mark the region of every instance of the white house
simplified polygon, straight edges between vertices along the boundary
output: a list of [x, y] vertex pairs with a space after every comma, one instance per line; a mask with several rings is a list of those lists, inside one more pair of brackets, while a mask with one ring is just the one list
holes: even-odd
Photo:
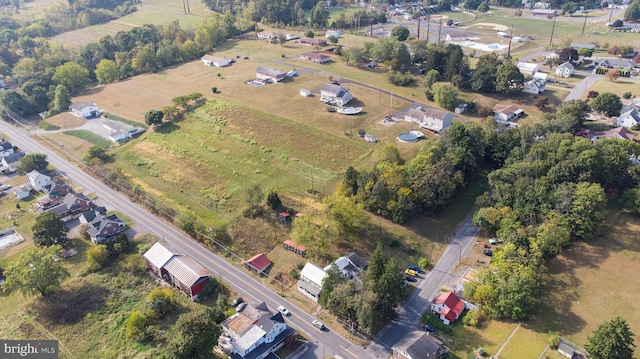
[[[345, 279], [351, 279], [357, 277], [360, 273], [364, 271], [368, 265], [368, 261], [367, 261], [357, 254], [352, 252], [344, 256], [337, 259], [334, 263], [340, 271]], [[325, 267], [324, 270], [326, 272], [334, 265], [332, 264]]]
[[9, 155], [14, 154], [14, 150], [13, 146], [10, 142], [4, 141], [0, 143], [0, 157], [5, 157]]
[[323, 269], [310, 262], [308, 262], [303, 268], [300, 273], [300, 278], [298, 282], [298, 290], [303, 294], [311, 299], [316, 302], [318, 302], [322, 289], [322, 283], [327, 274]]
[[257, 34], [257, 38], [260, 39], [274, 41], [278, 39], [278, 34], [275, 33], [270, 31], [262, 31]]
[[270, 354], [276, 351], [283, 346], [285, 341], [288, 337], [297, 335], [294, 329], [288, 327], [281, 313], [277, 312], [274, 314], [270, 313], [264, 304], [259, 304], [262, 308], [258, 310], [253, 310], [253, 307], [249, 306], [243, 311], [235, 314], [227, 319], [222, 324], [223, 332], [219, 339], [218, 344], [223, 350], [227, 354], [235, 359], [255, 359], [271, 357]]
[[286, 78], [287, 74], [285, 72], [271, 68], [261, 66], [256, 69], [256, 78], [263, 80], [269, 80], [273, 82], [279, 82]]
[[524, 85], [523, 91], [527, 93], [535, 94], [539, 94], [544, 92], [546, 86], [544, 81], [538, 79], [534, 79], [534, 80], [527, 81]]
[[494, 117], [495, 121], [500, 123], [507, 124], [510, 122], [515, 120], [523, 115], [524, 115], [524, 111], [518, 107], [514, 105], [504, 105], [498, 104], [494, 106]]
[[533, 79], [536, 80], [540, 80], [544, 82], [545, 83], [547, 82], [549, 74], [544, 72], [535, 72], [533, 76]]
[[321, 94], [320, 101], [338, 106], [344, 106], [352, 100], [353, 96], [345, 88], [335, 84], [325, 84], [321, 89]]
[[51, 177], [47, 175], [36, 170], [33, 170], [27, 174], [28, 183], [34, 190], [38, 191], [42, 191], [45, 186], [51, 184]]
[[520, 71], [523, 75], [527, 75], [532, 76], [537, 72], [540, 70], [540, 65], [535, 63], [525, 62], [518, 62], [517, 66]]
[[299, 55], [300, 59], [306, 60], [317, 63], [322, 64], [330, 62], [331, 60], [330, 56], [319, 53], [312, 52], [308, 52]]
[[20, 163], [21, 158], [25, 157], [25, 152], [19, 152], [6, 156], [2, 158], [0, 168], [0, 172], [5, 173], [11, 173], [16, 171]]
[[298, 35], [289, 33], [290, 34], [285, 34], [285, 38], [288, 42], [288, 40], [292, 40], [299, 39], [299, 36]]
[[97, 107], [95, 103], [87, 102], [77, 102], [70, 105], [69, 109], [72, 114], [78, 117], [91, 118], [99, 116], [102, 111]]
[[574, 67], [571, 63], [567, 62], [564, 63], [559, 65], [558, 65], [555, 70], [555, 75], [558, 77], [568, 78], [572, 76], [574, 72]]
[[204, 65], [209, 66], [222, 67], [229, 66], [229, 61], [223, 58], [217, 57], [210, 55], [207, 54], [202, 57], [201, 60], [202, 61]]
[[441, 319], [445, 325], [449, 325], [459, 318], [465, 308], [464, 302], [457, 297], [453, 292], [442, 292], [436, 299], [432, 304], [431, 309], [434, 312], [439, 314]]
[[628, 128], [632, 127], [640, 123], [640, 112], [634, 108], [630, 108], [630, 109], [620, 115], [618, 119], [618, 125], [623, 127]]
[[337, 38], [338, 37], [341, 35], [341, 30], [327, 30], [325, 36], [325, 37], [329, 38], [327, 37], [333, 36]]
[[124, 142], [132, 138], [136, 135], [145, 131], [144, 129], [127, 124], [119, 121], [109, 120], [104, 120], [102, 126], [109, 131], [108, 138], [114, 142]]
[[422, 128], [436, 132], [440, 132], [451, 126], [453, 115], [449, 112], [433, 109], [426, 109], [425, 111], [411, 108], [405, 114], [405, 121], [406, 121], [418, 124]]

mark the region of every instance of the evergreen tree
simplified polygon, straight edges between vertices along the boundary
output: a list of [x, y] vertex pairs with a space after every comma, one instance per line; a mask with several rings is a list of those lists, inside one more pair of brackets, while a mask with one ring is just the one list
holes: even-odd
[[588, 338], [588, 342], [584, 347], [589, 353], [589, 358], [594, 359], [632, 359], [635, 350], [634, 335], [625, 319], [619, 316], [614, 318], [610, 321], [599, 325], [595, 331], [593, 336]]

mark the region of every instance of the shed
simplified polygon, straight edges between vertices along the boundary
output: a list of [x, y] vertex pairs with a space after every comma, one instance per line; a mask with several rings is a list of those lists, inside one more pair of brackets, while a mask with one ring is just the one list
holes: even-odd
[[21, 186], [15, 189], [14, 188], [14, 193], [15, 193], [18, 199], [22, 200], [28, 198], [30, 195], [30, 189], [26, 186]]
[[298, 244], [290, 240], [286, 240], [282, 243], [284, 244], [284, 248], [295, 253], [301, 255], [299, 256], [305, 257], [306, 255], [306, 247]]
[[369, 134], [365, 134], [364, 136], [364, 140], [367, 142], [373, 143], [377, 143], [377, 139], [376, 136]]
[[256, 255], [250, 259], [245, 262], [245, 266], [251, 271], [257, 274], [262, 274], [272, 263], [264, 253]]
[[300, 96], [307, 97], [311, 96], [311, 91], [306, 89], [300, 89]]

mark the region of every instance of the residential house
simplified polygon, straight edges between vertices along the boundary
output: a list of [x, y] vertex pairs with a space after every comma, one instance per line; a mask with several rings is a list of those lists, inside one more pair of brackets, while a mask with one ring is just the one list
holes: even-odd
[[157, 242], [142, 256], [144, 256], [147, 267], [157, 275], [189, 295], [192, 300], [196, 300], [208, 281], [211, 275], [209, 272], [189, 257], [181, 254], [173, 249]]
[[286, 73], [275, 69], [261, 66], [256, 69], [256, 78], [263, 80], [269, 80], [273, 82], [279, 82], [286, 78]]
[[327, 271], [335, 264], [338, 269], [342, 274], [344, 278], [349, 279], [353, 279], [355, 278], [366, 269], [368, 265], [368, 261], [367, 261], [356, 253], [353, 252], [348, 254], [337, 259], [334, 263], [327, 266], [324, 269], [325, 273]]
[[442, 292], [431, 305], [431, 310], [436, 313], [440, 315], [440, 320], [442, 320], [445, 325], [449, 325], [459, 318], [463, 312], [465, 308], [465, 303], [461, 300], [452, 292]]
[[278, 34], [274, 33], [276, 32], [266, 31], [262, 31], [257, 34], [257, 38], [263, 40], [268, 40], [272, 42], [274, 42], [278, 40]]
[[16, 152], [16, 153], [3, 157], [2, 156], [0, 167], [0, 172], [5, 173], [11, 173], [16, 171], [19, 166], [21, 159], [25, 156], [25, 152]]
[[205, 54], [201, 59], [204, 65], [208, 66], [219, 67], [225, 67], [230, 65], [229, 61], [223, 58], [217, 57], [211, 55]]
[[245, 267], [256, 274], [261, 275], [272, 263], [264, 253], [256, 255], [250, 259], [245, 262]]
[[322, 283], [327, 274], [323, 269], [310, 262], [308, 262], [303, 268], [300, 273], [300, 278], [298, 281], [298, 290], [303, 294], [311, 299], [316, 302], [318, 302], [322, 289]]
[[132, 126], [128, 124], [119, 121], [109, 120], [103, 120], [102, 126], [109, 131], [108, 138], [114, 142], [125, 142], [130, 139], [139, 134], [140, 134], [146, 131], [139, 127]]
[[292, 40], [299, 39], [299, 36], [298, 35], [289, 33], [290, 34], [285, 34], [285, 38], [287, 41]]
[[7, 156], [15, 153], [13, 146], [10, 142], [4, 141], [0, 143], [0, 157], [5, 157]]
[[347, 89], [336, 84], [325, 84], [321, 89], [321, 94], [320, 101], [330, 104], [338, 106], [344, 106], [352, 100], [353, 96], [349, 93]]
[[555, 74], [557, 77], [568, 78], [572, 76], [574, 72], [574, 67], [570, 62], [566, 62], [557, 66], [555, 70]]
[[276, 357], [273, 353], [282, 347], [287, 339], [297, 335], [294, 329], [289, 327], [286, 323], [284, 318], [280, 312], [273, 313], [260, 310], [262, 314], [259, 318], [251, 318], [244, 313], [251, 312], [250, 305], [243, 312], [235, 314], [222, 323], [223, 332], [219, 339], [219, 345], [223, 350], [227, 354], [233, 359], [263, 359]]
[[102, 111], [97, 107], [95, 103], [89, 102], [77, 102], [70, 105], [69, 109], [72, 114], [78, 117], [91, 118], [99, 116]]
[[52, 211], [59, 215], [60, 219], [64, 222], [77, 218], [84, 212], [91, 209], [95, 207], [94, 203], [87, 197], [81, 193], [68, 193], [62, 200], [60, 204], [50, 208], [46, 211]]
[[590, 44], [580, 43], [571, 42], [569, 47], [570, 47], [576, 50], [583, 48], [590, 49], [588, 50], [594, 51], [596, 47], [594, 44]]
[[618, 118], [618, 125], [624, 127], [629, 128], [634, 126], [640, 124], [640, 112], [635, 108], [629, 108], [628, 110], [621, 114]]
[[540, 65], [536, 63], [524, 62], [518, 62], [517, 66], [520, 71], [523, 75], [527, 75], [532, 76], [537, 72], [540, 70]]
[[46, 185], [52, 184], [51, 177], [37, 170], [33, 170], [26, 175], [28, 183], [34, 190], [38, 191], [42, 191]]
[[445, 40], [447, 42], [460, 42], [467, 41], [469, 36], [465, 34], [453, 33], [451, 33], [446, 35]]
[[430, 108], [423, 111], [423, 110], [411, 108], [405, 114], [405, 121], [406, 121], [418, 124], [422, 128], [427, 129], [437, 133], [441, 132], [452, 125], [453, 115], [448, 112]]
[[509, 122], [514, 121], [518, 118], [524, 115], [524, 111], [518, 107], [514, 105], [504, 105], [498, 104], [493, 107], [494, 113], [494, 118], [496, 122], [506, 124]]
[[327, 63], [331, 61], [331, 57], [323, 54], [312, 52], [308, 52], [306, 53], [298, 55], [301, 59], [310, 61], [321, 64]]
[[63, 181], [57, 180], [58, 181], [53, 181], [46, 185], [42, 187], [42, 192], [46, 195], [49, 200], [52, 200], [63, 197], [72, 191], [71, 187]]
[[599, 66], [609, 68], [613, 68], [623, 70], [630, 70], [634, 68], [636, 64], [632, 60], [628, 59], [620, 58], [607, 58], [605, 59], [601, 58], [597, 60], [599, 61]]
[[609, 139], [611, 138], [624, 140], [633, 141], [635, 137], [635, 134], [624, 127], [617, 127], [612, 129], [604, 131], [593, 131], [595, 132], [588, 131], [584, 131], [587, 137], [593, 142], [602, 139]]
[[546, 85], [544, 81], [538, 79], [534, 79], [529, 81], [525, 82], [523, 89], [524, 92], [534, 94], [540, 94], [544, 92], [546, 87]]
[[549, 75], [548, 73], [542, 72], [535, 72], [533, 76], [533, 79], [536, 80], [540, 80], [545, 83], [547, 82]]
[[99, 244], [103, 243], [108, 240], [113, 238], [126, 230], [126, 224], [115, 214], [107, 215], [105, 207], [100, 207], [83, 212], [80, 217], [80, 222], [89, 225], [88, 233], [94, 243]]
[[340, 37], [341, 33], [341, 30], [327, 30], [325, 34], [325, 37], [328, 37], [333, 36], [337, 38]]
[[412, 331], [396, 343], [392, 348], [392, 359], [437, 359], [444, 358], [448, 354], [448, 349], [444, 346], [442, 342], [432, 336], [428, 332], [418, 331]]
[[557, 14], [557, 10], [551, 9], [535, 9], [533, 10], [532, 11], [532, 15], [535, 16], [542, 16], [546, 17], [551, 16], [556, 16]]
[[300, 39], [300, 43], [303, 44], [310, 46], [317, 46], [322, 47], [327, 45], [327, 44], [326, 40], [318, 38], [309, 38], [305, 37], [305, 38]]

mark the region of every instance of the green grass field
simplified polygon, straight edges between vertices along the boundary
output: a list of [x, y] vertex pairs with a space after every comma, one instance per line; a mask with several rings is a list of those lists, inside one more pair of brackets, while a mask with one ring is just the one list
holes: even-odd
[[[634, 98], [640, 96], [640, 86], [638, 86], [638, 82], [626, 79], [621, 77], [616, 81], [613, 82], [607, 79], [602, 79], [596, 82], [589, 90], [598, 91], [600, 94], [608, 92], [616, 94], [622, 98], [623, 94], [627, 92], [631, 92]], [[586, 99], [588, 94], [587, 90], [583, 95], [583, 99]]]
[[100, 136], [90, 131], [86, 130], [68, 130], [63, 132], [63, 134], [70, 136], [76, 137], [86, 141], [94, 145], [105, 147], [109, 147], [113, 144], [111, 141], [107, 140]]
[[42, 120], [38, 125], [38, 127], [46, 131], [52, 131], [60, 129], [60, 127], [56, 125], [54, 125], [46, 121]]
[[113, 114], [108, 113], [104, 113], [102, 116], [109, 119], [121, 122], [137, 127], [146, 129], [149, 127], [145, 124], [140, 122], [129, 120]]

